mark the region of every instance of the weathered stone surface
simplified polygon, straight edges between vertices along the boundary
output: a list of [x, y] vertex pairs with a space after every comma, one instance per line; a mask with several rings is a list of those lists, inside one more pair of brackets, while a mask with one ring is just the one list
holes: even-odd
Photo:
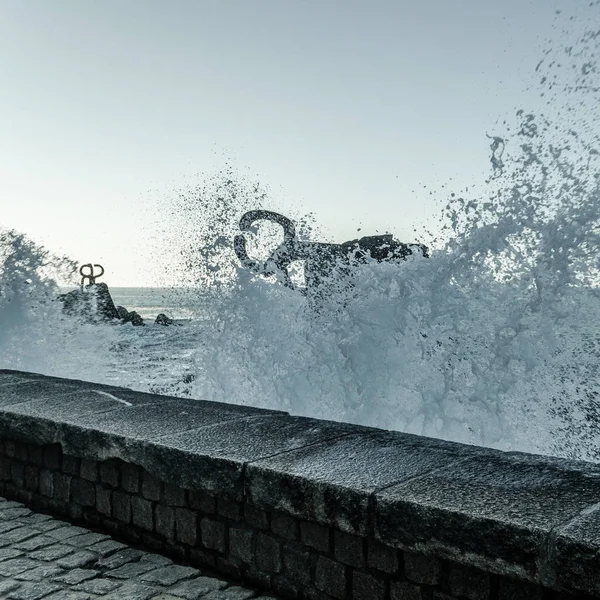
[[508, 456], [497, 453], [482, 452], [466, 458], [449, 468], [442, 468], [406, 483], [394, 486], [376, 494], [376, 535], [387, 544], [407, 548], [429, 546], [435, 554], [458, 560], [467, 553], [480, 557], [479, 565], [486, 564], [491, 571], [537, 580], [547, 576], [538, 568], [543, 562], [545, 541], [553, 528], [557, 528], [600, 499], [600, 468], [581, 466], [579, 470], [570, 469], [567, 462], [537, 460], [523, 455]]
[[[600, 595], [600, 503], [596, 505], [584, 514], [575, 518], [559, 531], [556, 537], [554, 554], [555, 562], [556, 583], [567, 588], [589, 592]], [[554, 574], [550, 572], [547, 577], [552, 580]]]

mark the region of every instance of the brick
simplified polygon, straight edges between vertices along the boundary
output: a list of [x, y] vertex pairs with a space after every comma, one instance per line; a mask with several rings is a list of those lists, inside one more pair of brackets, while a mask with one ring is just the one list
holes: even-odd
[[131, 500], [132, 512], [132, 520], [133, 524], [147, 531], [154, 531], [153, 510], [152, 503], [149, 501], [137, 496], [133, 496]]
[[174, 540], [175, 533], [174, 528], [174, 510], [170, 507], [159, 504], [155, 506], [155, 531], [170, 541]]
[[264, 511], [247, 504], [244, 507], [244, 519], [246, 523], [256, 529], [260, 529], [265, 530], [269, 529], [269, 525], [268, 514]]
[[105, 461], [100, 464], [100, 480], [102, 483], [115, 488], [119, 487], [120, 478], [118, 465], [120, 461], [114, 459]]
[[423, 596], [421, 592], [421, 588], [413, 583], [409, 583], [408, 581], [393, 581], [390, 585], [390, 600], [423, 600]]
[[140, 469], [138, 466], [128, 463], [123, 463], [121, 470], [121, 485], [125, 491], [132, 493], [138, 493], [140, 486]]
[[216, 550], [219, 552], [224, 553], [226, 549], [226, 532], [224, 523], [219, 522], [206, 517], [201, 520], [200, 524], [202, 545], [206, 548]]
[[185, 494], [185, 490], [175, 486], [168, 484], [164, 484], [161, 499], [163, 503], [169, 506], [178, 507], [182, 507], [186, 505]]
[[131, 522], [131, 495], [115, 490], [112, 494], [112, 516], [117, 520], [123, 523], [127, 524]]
[[190, 546], [195, 546], [197, 541], [197, 514], [190, 510], [182, 508], [175, 508], [175, 537], [177, 541]]
[[315, 580], [315, 584], [318, 589], [340, 600], [346, 599], [346, 567], [337, 562], [322, 556], [319, 556], [316, 567]]
[[68, 455], [63, 455], [62, 460], [62, 471], [67, 474], [78, 476], [81, 474], [81, 460], [76, 457]]
[[71, 499], [76, 503], [83, 507], [94, 507], [96, 502], [95, 493], [95, 485], [90, 481], [79, 478], [74, 478], [71, 482]]
[[369, 567], [389, 574], [396, 574], [399, 568], [398, 550], [383, 544], [369, 537], [367, 544], [367, 563]]
[[278, 536], [290, 540], [299, 540], [299, 528], [297, 520], [287, 515], [279, 513], [273, 513], [271, 519], [271, 530]]
[[65, 475], [56, 471], [54, 474], [54, 498], [63, 502], [69, 502], [70, 498], [70, 491], [71, 481], [72, 477], [69, 475]]
[[301, 551], [283, 545], [283, 559], [284, 571], [292, 581], [296, 581], [304, 585], [308, 585], [312, 582], [311, 569], [311, 556], [309, 552]]
[[384, 582], [367, 573], [354, 570], [352, 577], [352, 596], [353, 600], [385, 600], [386, 596], [386, 587]]
[[301, 541], [305, 544], [313, 548], [322, 552], [329, 552], [330, 546], [329, 528], [308, 522], [301, 522], [300, 525], [301, 537]]
[[280, 542], [275, 538], [261, 532], [257, 534], [256, 549], [256, 563], [259, 569], [268, 573], [280, 573], [282, 568], [281, 549]]
[[416, 583], [431, 585], [437, 585], [441, 582], [442, 566], [440, 560], [430, 556], [421, 554], [417, 554], [406, 552], [404, 555], [404, 569], [407, 579]]
[[57, 444], [45, 446], [44, 451], [43, 461], [45, 466], [51, 470], [58, 471], [60, 467], [61, 451], [61, 447]]
[[254, 534], [250, 529], [230, 528], [229, 533], [229, 552], [232, 557], [241, 561], [247, 564], [252, 564], [254, 555], [253, 550], [253, 542]]
[[334, 542], [335, 546], [334, 555], [336, 560], [352, 567], [361, 568], [365, 566], [365, 559], [363, 538], [338, 531], [334, 532]]
[[229, 519], [237, 521], [241, 519], [242, 511], [240, 503], [238, 503], [229, 499], [221, 498], [217, 498], [217, 513], [222, 516]]
[[159, 480], [144, 470], [142, 474], [142, 479], [141, 490], [143, 497], [148, 500], [155, 501], [159, 501], [160, 499], [161, 485]]
[[204, 515], [212, 515], [216, 513], [216, 498], [205, 492], [197, 490], [193, 491], [189, 490], [188, 495], [189, 507], [200, 512]]
[[491, 579], [490, 574], [474, 568], [451, 564], [449, 573], [448, 582], [451, 595], [464, 597], [470, 600], [489, 600], [491, 591]]

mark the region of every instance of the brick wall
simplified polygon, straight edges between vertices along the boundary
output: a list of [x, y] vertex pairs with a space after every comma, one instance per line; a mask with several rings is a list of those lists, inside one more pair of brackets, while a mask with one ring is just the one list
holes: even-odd
[[99, 462], [64, 454], [59, 444], [40, 446], [3, 438], [0, 442], [0, 494], [26, 503], [39, 509], [109, 533], [126, 541], [166, 554], [195, 566], [204, 567], [291, 599], [322, 600], [447, 600], [460, 598], [470, 600], [546, 600], [564, 598], [587, 598], [581, 594], [567, 594], [434, 557], [389, 547], [372, 538], [357, 536], [277, 512], [261, 510], [247, 503], [233, 500], [226, 493], [216, 496], [201, 489], [182, 489], [158, 480], [139, 466], [116, 459]]

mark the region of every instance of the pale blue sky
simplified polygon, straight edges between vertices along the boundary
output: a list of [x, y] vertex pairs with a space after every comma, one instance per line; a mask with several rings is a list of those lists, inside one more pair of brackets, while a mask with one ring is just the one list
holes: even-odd
[[[112, 285], [152, 284], [152, 277], [138, 276], [140, 256], [145, 255], [160, 198], [222, 167], [226, 159], [270, 185], [282, 202], [314, 212], [326, 231], [340, 241], [354, 237], [360, 223], [364, 234], [386, 229], [411, 242], [414, 230], [436, 215], [441, 186], [451, 180], [457, 188], [483, 180], [488, 164], [486, 133], [495, 133], [495, 124], [521, 107], [534, 110], [541, 101], [536, 91], [527, 92], [548, 39], [557, 36], [555, 9], [575, 4], [570, 0], [259, 0], [0, 0], [0, 224], [29, 233], [33, 238], [80, 261], [104, 262]], [[433, 198], [421, 185], [437, 190]]]

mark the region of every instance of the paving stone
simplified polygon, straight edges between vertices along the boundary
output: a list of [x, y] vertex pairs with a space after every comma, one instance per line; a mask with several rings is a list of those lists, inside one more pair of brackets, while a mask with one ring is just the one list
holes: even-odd
[[30, 527], [25, 526], [14, 529], [3, 534], [0, 538], [0, 546], [5, 546], [24, 541], [32, 537], [36, 536], [40, 533]]
[[56, 543], [56, 539], [44, 534], [40, 534], [18, 543], [13, 546], [13, 547], [20, 550], [34, 551]]
[[166, 586], [175, 584], [180, 581], [194, 576], [199, 575], [199, 571], [193, 568], [177, 565], [172, 565], [163, 567], [141, 575], [140, 580], [146, 582], [155, 583]]
[[23, 551], [18, 550], [13, 547], [8, 547], [4, 548], [0, 548], [0, 562], [21, 556], [23, 555]]
[[108, 540], [110, 536], [103, 534], [89, 532], [84, 534], [72, 537], [67, 539], [65, 543], [81, 548], [87, 548], [92, 545], [99, 542]]
[[84, 569], [76, 568], [56, 577], [53, 578], [53, 580], [71, 585], [75, 585], [94, 578], [100, 574], [100, 572], [92, 569]]
[[79, 551], [60, 559], [57, 561], [59, 565], [65, 568], [74, 568], [83, 567], [97, 560], [97, 554], [87, 551], [83, 550]]
[[89, 550], [98, 554], [103, 557], [114, 553], [120, 550], [127, 548], [125, 544], [115, 541], [111, 539], [108, 539], [94, 544], [88, 547], [88, 551]]
[[63, 541], [72, 537], [90, 532], [82, 527], [68, 525], [67, 526], [56, 529], [47, 534], [60, 541]]
[[211, 592], [224, 589], [228, 584], [224, 581], [218, 579], [207, 577], [199, 577], [188, 581], [181, 582], [172, 587], [167, 590], [169, 594], [188, 600], [196, 600]]
[[147, 562], [137, 562], [125, 564], [115, 569], [106, 572], [104, 576], [122, 579], [126, 579], [135, 578], [157, 568], [157, 565]]
[[7, 577], [11, 577], [31, 569], [38, 567], [40, 562], [24, 557], [22, 558], [18, 558], [7, 560], [1, 563], [0, 564], [0, 575]]
[[97, 578], [86, 581], [74, 586], [73, 590], [96, 595], [103, 595], [115, 590], [122, 586], [122, 582], [101, 578]]
[[30, 570], [25, 571], [15, 576], [15, 579], [27, 581], [42, 581], [52, 576], [61, 574], [65, 571], [56, 565], [45, 563], [43, 565]]
[[43, 599], [46, 600], [92, 600], [92, 596], [86, 593], [73, 591], [61, 591], [53, 594]]
[[39, 550], [30, 553], [30, 557], [38, 560], [49, 561], [56, 560], [74, 552], [74, 547], [63, 544], [56, 543], [52, 546], [49, 546]]
[[143, 561], [151, 562], [157, 565], [164, 566], [168, 565], [173, 564], [172, 560], [164, 556], [158, 554], [148, 553], [142, 556], [140, 560]]
[[5, 598], [8, 593], [18, 588], [22, 585], [20, 582], [13, 580], [6, 580], [4, 581], [0, 581], [0, 598]]
[[20, 527], [23, 525], [20, 521], [0, 521], [0, 534], [6, 532], [7, 532]]
[[11, 600], [38, 600], [62, 588], [58, 584], [46, 582], [25, 582], [18, 588], [8, 594], [8, 598]]
[[146, 554], [138, 549], [128, 548], [118, 552], [109, 556], [101, 558], [96, 564], [97, 568], [115, 569], [125, 564], [137, 561]]
[[158, 595], [162, 590], [154, 586], [136, 583], [127, 583], [115, 591], [110, 593], [103, 598], [106, 600], [148, 600], [154, 596]]

